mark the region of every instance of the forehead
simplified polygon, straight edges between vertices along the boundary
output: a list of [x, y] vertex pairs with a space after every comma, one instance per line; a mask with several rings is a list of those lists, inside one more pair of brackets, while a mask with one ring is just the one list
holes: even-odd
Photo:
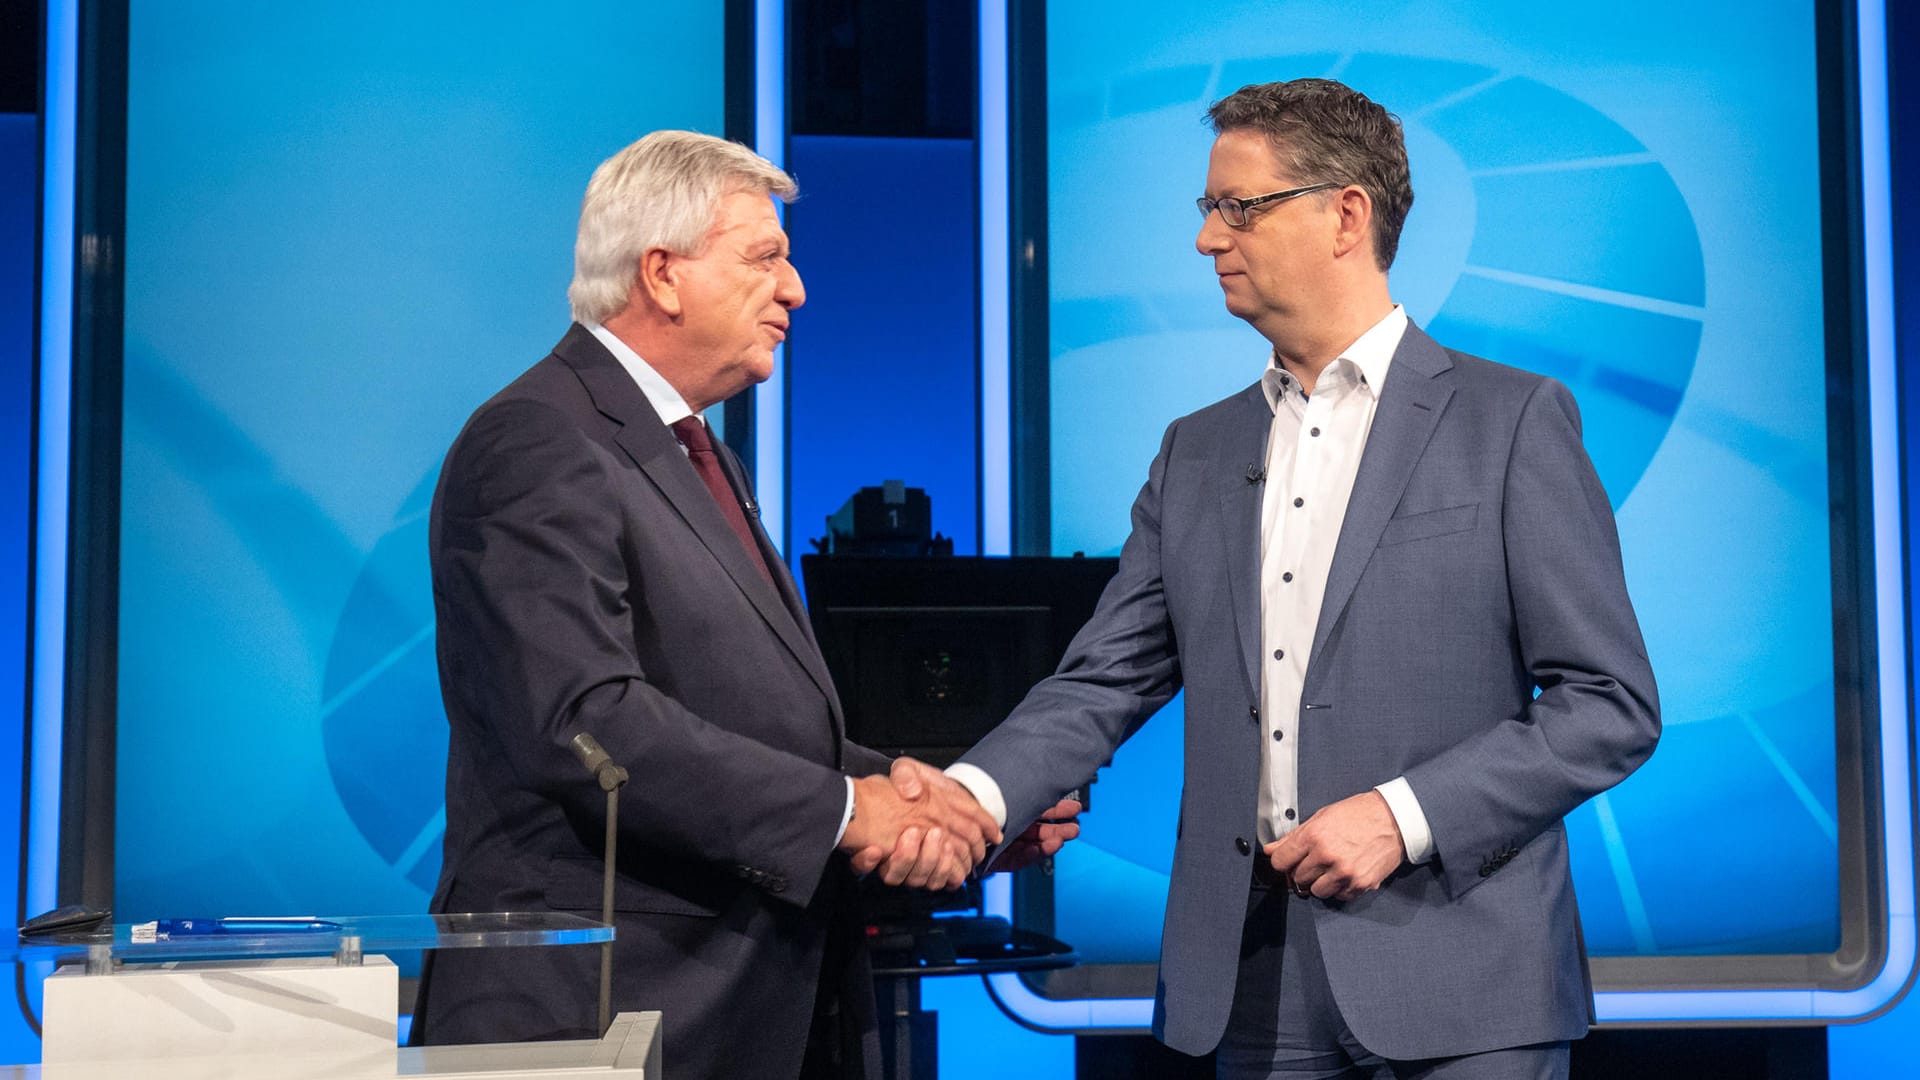
[[779, 217], [773, 207], [771, 196], [763, 192], [747, 191], [734, 191], [721, 196], [716, 206], [713, 224], [709, 234], [710, 239], [729, 238], [746, 242], [785, 236]]
[[1226, 190], [1257, 187], [1264, 191], [1289, 185], [1290, 179], [1283, 171], [1272, 145], [1262, 133], [1246, 129], [1234, 129], [1221, 133], [1215, 140], [1209, 157], [1208, 190], [1214, 194], [1249, 194], [1243, 190]]

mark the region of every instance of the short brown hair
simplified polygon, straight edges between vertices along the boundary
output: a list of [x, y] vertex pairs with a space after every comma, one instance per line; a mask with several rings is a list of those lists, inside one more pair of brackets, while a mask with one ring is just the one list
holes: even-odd
[[1391, 266], [1413, 195], [1400, 120], [1360, 92], [1336, 81], [1318, 78], [1247, 85], [1212, 105], [1206, 116], [1216, 135], [1235, 130], [1254, 130], [1266, 136], [1282, 165], [1301, 183], [1336, 182], [1360, 186], [1371, 197], [1376, 261], [1383, 272]]

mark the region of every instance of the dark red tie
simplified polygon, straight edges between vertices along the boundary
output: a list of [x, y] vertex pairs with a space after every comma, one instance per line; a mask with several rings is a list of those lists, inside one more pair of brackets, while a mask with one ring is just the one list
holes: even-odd
[[747, 522], [739, 499], [732, 489], [721, 467], [704, 420], [697, 415], [684, 418], [670, 425], [676, 437], [687, 451], [689, 460], [703, 481], [752, 562], [771, 584], [773, 578]]

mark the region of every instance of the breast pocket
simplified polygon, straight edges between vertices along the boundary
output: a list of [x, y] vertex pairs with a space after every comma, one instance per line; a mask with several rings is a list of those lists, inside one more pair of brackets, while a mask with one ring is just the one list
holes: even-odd
[[1382, 531], [1379, 547], [1385, 547], [1472, 530], [1476, 526], [1478, 503], [1443, 508], [1391, 519]]

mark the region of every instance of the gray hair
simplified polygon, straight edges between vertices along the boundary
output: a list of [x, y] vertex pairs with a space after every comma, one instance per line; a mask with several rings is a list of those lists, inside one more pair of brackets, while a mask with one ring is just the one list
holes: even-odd
[[682, 255], [697, 255], [704, 244], [722, 197], [740, 191], [766, 193], [791, 203], [799, 190], [790, 176], [743, 145], [695, 132], [666, 130], [650, 133], [604, 161], [593, 173], [583, 201], [575, 248], [575, 273], [567, 292], [574, 320], [582, 323], [602, 322], [625, 308], [641, 256], [657, 247]]

